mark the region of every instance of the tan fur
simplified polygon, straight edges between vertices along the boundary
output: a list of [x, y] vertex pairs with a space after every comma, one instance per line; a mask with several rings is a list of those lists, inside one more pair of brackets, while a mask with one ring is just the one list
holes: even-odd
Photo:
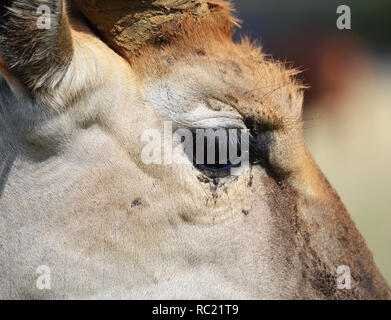
[[[128, 61], [118, 55], [89, 30], [82, 19], [73, 16], [70, 20], [73, 55], [58, 85], [48, 90], [28, 91], [30, 96], [19, 96], [13, 82], [19, 77], [4, 63], [0, 87], [0, 297], [5, 298], [65, 298], [260, 299], [389, 299], [391, 294], [362, 238], [337, 195], [316, 166], [303, 141], [301, 130], [302, 87], [292, 78], [296, 72], [262, 54], [261, 49], [245, 41], [235, 45], [231, 39], [231, 25], [226, 18], [228, 10], [221, 1], [214, 1], [220, 9], [204, 20], [183, 19], [176, 36], [163, 44], [146, 44], [135, 56], [127, 55]], [[268, 166], [255, 165], [240, 176], [213, 180], [205, 176], [188, 161], [186, 165], [148, 165], [141, 161], [141, 136], [145, 129], [163, 130], [163, 121], [172, 119], [178, 126], [231, 127], [247, 127], [259, 138], [268, 133]], [[44, 292], [36, 288], [36, 267], [47, 264], [51, 269], [52, 289]], [[348, 265], [352, 272], [352, 290], [338, 290], [336, 286], [336, 267]]]

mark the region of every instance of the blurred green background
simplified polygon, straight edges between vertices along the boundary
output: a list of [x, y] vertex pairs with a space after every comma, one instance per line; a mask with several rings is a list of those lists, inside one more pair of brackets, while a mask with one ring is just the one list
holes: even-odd
[[[326, 176], [337, 190], [367, 242], [382, 273], [391, 285], [391, 83], [391, 0], [368, 1], [364, 0], [339, 1], [287, 0], [237, 0], [232, 2], [237, 10], [236, 15], [243, 20], [242, 28], [235, 33], [237, 38], [246, 35], [263, 46], [264, 51], [303, 70], [302, 80], [312, 88], [307, 89], [304, 106], [304, 130], [306, 141], [317, 162]], [[337, 7], [342, 4], [350, 6], [352, 17], [352, 30], [339, 30], [336, 25], [338, 16]]]

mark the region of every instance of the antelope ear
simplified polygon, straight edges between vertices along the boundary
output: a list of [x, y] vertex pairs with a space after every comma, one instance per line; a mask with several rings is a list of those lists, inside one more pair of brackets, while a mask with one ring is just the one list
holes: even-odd
[[73, 52], [71, 33], [69, 23], [65, 11], [63, 0], [48, 1], [44, 0], [7, 0], [0, 5], [0, 72], [14, 90], [22, 86], [26, 89], [33, 91], [43, 87], [54, 87], [61, 79], [72, 58]]

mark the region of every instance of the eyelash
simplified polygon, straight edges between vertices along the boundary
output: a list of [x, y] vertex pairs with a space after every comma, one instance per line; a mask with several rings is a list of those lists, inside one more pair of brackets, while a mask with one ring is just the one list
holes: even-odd
[[[201, 137], [202, 141], [193, 131], [193, 163], [196, 168], [201, 171], [206, 175], [212, 178], [220, 178], [225, 177], [230, 175], [230, 171], [231, 169], [239, 166], [241, 164], [235, 165], [230, 162], [229, 156], [229, 152], [230, 148], [235, 147], [237, 152], [236, 156], [241, 157], [241, 143], [240, 134], [237, 134], [236, 140], [232, 140], [228, 132], [229, 129], [225, 129], [226, 138], [226, 146], [222, 146], [226, 152], [225, 154], [220, 154], [220, 140], [218, 136], [214, 141], [214, 143], [208, 140], [206, 136]], [[197, 147], [200, 143], [203, 147], [203, 158], [198, 159], [197, 154]], [[210, 153], [214, 153], [213, 156], [215, 161], [212, 163], [208, 163], [208, 157]], [[235, 129], [236, 131], [240, 133], [240, 129]], [[224, 158], [220, 159], [220, 155]]]
[[[249, 139], [249, 146], [247, 147], [249, 152], [249, 164], [253, 166], [258, 165], [265, 169], [267, 174], [274, 179], [280, 184], [282, 180], [280, 176], [274, 171], [269, 159], [270, 146], [272, 142], [273, 137], [270, 131], [265, 131], [255, 136], [258, 138], [254, 138], [254, 135], [250, 134]], [[228, 161], [227, 164], [219, 164], [218, 152], [219, 150], [219, 141], [215, 140], [213, 149], [215, 153], [215, 164], [207, 164], [207, 151], [208, 149], [206, 136], [204, 139], [203, 143], [204, 151], [204, 159], [202, 159], [201, 164], [197, 163], [196, 151], [197, 139], [196, 130], [192, 131], [193, 137], [193, 152], [191, 160], [195, 168], [196, 168], [205, 175], [210, 178], [222, 178], [230, 176], [232, 168], [238, 167], [240, 165], [234, 165]], [[241, 151], [241, 129], [233, 128], [238, 131], [237, 138], [233, 141], [228, 139], [227, 145], [227, 150], [236, 143], [237, 151]], [[229, 136], [228, 131], [233, 129], [225, 129], [228, 138]], [[242, 154], [236, 154], [240, 157]], [[212, 130], [215, 132], [218, 130]]]
[[[200, 136], [197, 136], [196, 130], [192, 130], [193, 138], [193, 151], [191, 160], [194, 166], [205, 175], [211, 178], [221, 178], [229, 176], [231, 169], [239, 166], [241, 164], [235, 165], [229, 161], [229, 150], [236, 145], [237, 156], [241, 157], [242, 142], [241, 129], [233, 128], [229, 129], [225, 129], [227, 140], [227, 144], [226, 148], [227, 152], [223, 160], [227, 159], [227, 163], [220, 164], [220, 140], [219, 138], [212, 140], [213, 144], [205, 136], [201, 137], [202, 141], [200, 143]], [[267, 137], [264, 141], [254, 138], [250, 134], [249, 139], [249, 145], [247, 149], [249, 152], [249, 161], [250, 165], [260, 165], [269, 171], [268, 152], [268, 148]], [[202, 143], [203, 149], [203, 159], [197, 159], [197, 146]], [[214, 153], [214, 163], [208, 165], [208, 151]], [[229, 130], [237, 130], [236, 140], [230, 139]], [[212, 131], [216, 133], [217, 129]], [[244, 145], [244, 151], [246, 148]]]

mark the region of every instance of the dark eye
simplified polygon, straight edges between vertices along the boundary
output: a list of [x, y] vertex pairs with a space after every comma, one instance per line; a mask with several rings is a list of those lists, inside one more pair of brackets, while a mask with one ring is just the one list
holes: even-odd
[[221, 178], [242, 172], [242, 169], [249, 165], [258, 165], [264, 168], [268, 174], [274, 178], [278, 178], [269, 162], [269, 152], [272, 139], [272, 135], [268, 130], [261, 134], [255, 135], [251, 134], [249, 130], [243, 130], [235, 128], [233, 129], [196, 129], [192, 131], [192, 145], [186, 143], [185, 152], [190, 160], [193, 162], [194, 167], [210, 178]]
[[212, 130], [214, 129], [204, 130], [201, 129], [193, 131], [193, 163], [195, 167], [209, 177], [214, 178], [221, 178], [231, 175], [231, 169], [241, 166], [240, 160], [242, 153], [241, 134], [239, 129], [224, 129]]

